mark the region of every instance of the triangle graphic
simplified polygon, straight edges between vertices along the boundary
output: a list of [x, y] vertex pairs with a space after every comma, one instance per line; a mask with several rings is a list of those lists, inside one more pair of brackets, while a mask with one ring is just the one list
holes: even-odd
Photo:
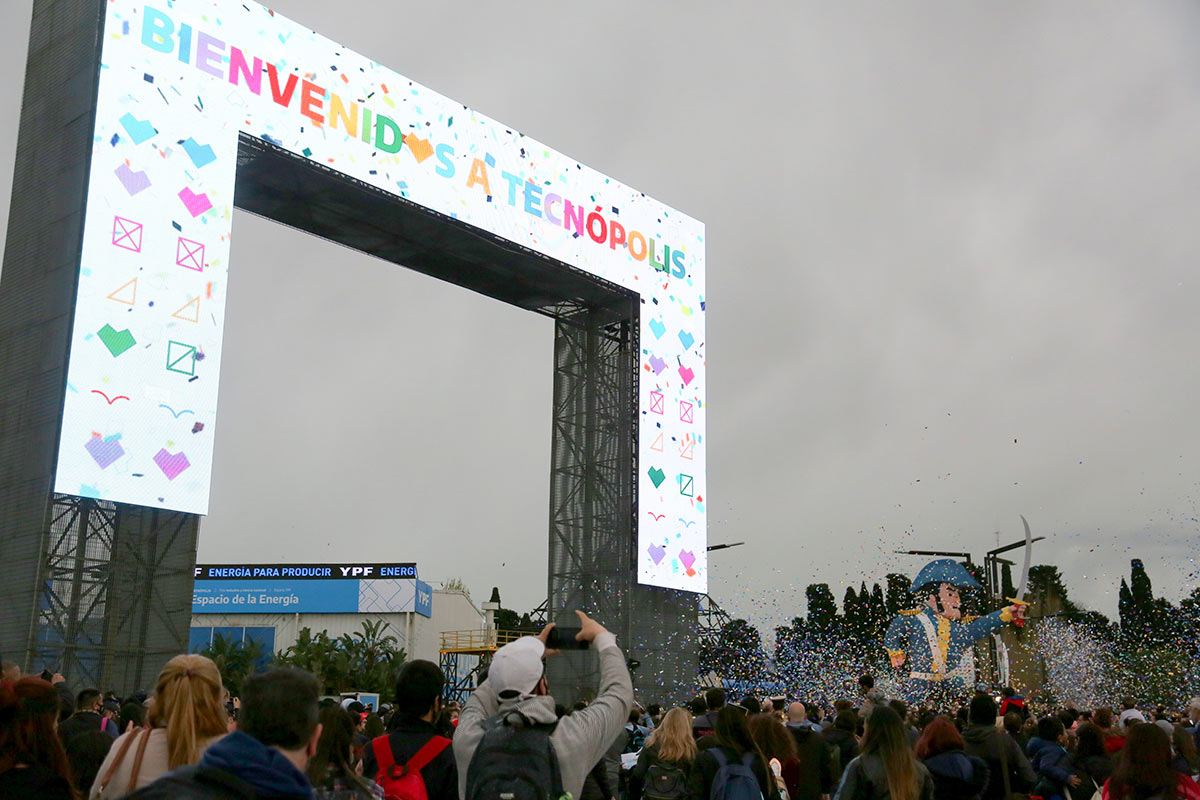
[[136, 301], [137, 278], [134, 278], [108, 295], [107, 298], [126, 305], [134, 306]]
[[664, 448], [664, 434], [660, 433], [653, 443], [651, 444], [650, 449], [659, 452], [663, 452]]
[[189, 302], [172, 314], [172, 317], [194, 323], [198, 322], [199, 316], [199, 306], [200, 298], [198, 297]]

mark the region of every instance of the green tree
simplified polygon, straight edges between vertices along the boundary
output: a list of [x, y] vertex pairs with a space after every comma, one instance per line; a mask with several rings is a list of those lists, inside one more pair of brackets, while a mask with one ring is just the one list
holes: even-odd
[[806, 590], [806, 596], [808, 612], [807, 623], [809, 629], [816, 634], [826, 634], [832, 632], [838, 624], [837, 606], [828, 584], [810, 584]]
[[882, 637], [891, 616], [888, 612], [887, 606], [883, 591], [879, 584], [875, 583], [872, 588], [870, 600], [871, 622], [872, 622], [871, 633], [873, 638], [878, 640]]
[[253, 674], [259, 666], [263, 665], [265, 653], [260, 643], [254, 640], [241, 641], [216, 633], [210, 646], [201, 650], [199, 654], [212, 660], [221, 674], [223, 684], [230, 694], [236, 696], [240, 695], [246, 678]]
[[852, 637], [859, 638], [865, 633], [864, 607], [859, 595], [853, 586], [847, 586], [842, 603], [842, 611], [843, 623], [846, 634]]
[[889, 573], [886, 577], [887, 589], [886, 602], [889, 619], [903, 610], [912, 609], [915, 605], [915, 601], [912, 595], [912, 581], [907, 575], [896, 573]]
[[1017, 588], [1013, 582], [1011, 564], [1007, 563], [1001, 564], [1001, 594], [1004, 599], [1015, 597], [1017, 592]]
[[334, 694], [349, 691], [380, 693], [382, 702], [390, 702], [394, 697], [395, 680], [406, 659], [406, 652], [399, 647], [397, 638], [389, 633], [390, 624], [381, 620], [363, 620], [361, 629], [334, 639], [324, 630], [315, 634], [307, 627], [301, 629], [296, 643], [276, 656], [276, 662], [305, 669], [317, 677], [325, 693]]

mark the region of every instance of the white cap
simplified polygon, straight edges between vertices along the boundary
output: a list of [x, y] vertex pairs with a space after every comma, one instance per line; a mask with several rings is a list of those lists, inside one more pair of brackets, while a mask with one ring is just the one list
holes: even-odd
[[488, 669], [488, 683], [501, 699], [531, 694], [544, 674], [543, 658], [545, 647], [542, 641], [532, 636], [525, 636], [507, 644], [497, 650]]

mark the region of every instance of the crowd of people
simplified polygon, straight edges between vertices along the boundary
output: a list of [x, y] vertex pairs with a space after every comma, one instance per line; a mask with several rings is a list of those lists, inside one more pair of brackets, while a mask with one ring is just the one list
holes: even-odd
[[248, 678], [240, 698], [231, 698], [213, 661], [199, 655], [179, 655], [165, 665], [152, 692], [121, 699], [88, 687], [71, 694], [60, 675], [22, 676], [16, 665], [4, 664], [0, 683], [0, 798], [170, 798], [395, 798], [399, 800], [1105, 800], [1200, 800], [1197, 753], [1200, 737], [1200, 696], [1180, 710], [1139, 708], [1136, 698], [1124, 698], [1120, 708], [1064, 709], [1034, 714], [1011, 688], [996, 698], [983, 687], [954, 708], [912, 707], [875, 689], [870, 675], [860, 678], [860, 690], [826, 707], [802, 698], [744, 696], [734, 703], [717, 687], [679, 708], [636, 702], [625, 658], [612, 634], [581, 612], [578, 638], [598, 654], [600, 679], [592, 700], [567, 708], [555, 701], [545, 674], [549, 625], [540, 635], [524, 637], [497, 650], [481, 683], [462, 707], [442, 701], [446, 680], [437, 665], [421, 660], [406, 662], [396, 681], [394, 707], [377, 710], [322, 697], [316, 677], [293, 667], [276, 667]]

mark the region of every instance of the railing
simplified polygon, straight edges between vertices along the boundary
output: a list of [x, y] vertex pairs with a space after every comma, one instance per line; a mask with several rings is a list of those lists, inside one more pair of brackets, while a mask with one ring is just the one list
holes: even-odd
[[458, 630], [441, 632], [440, 652], [465, 652], [494, 650], [523, 636], [532, 635], [527, 632], [504, 630]]

